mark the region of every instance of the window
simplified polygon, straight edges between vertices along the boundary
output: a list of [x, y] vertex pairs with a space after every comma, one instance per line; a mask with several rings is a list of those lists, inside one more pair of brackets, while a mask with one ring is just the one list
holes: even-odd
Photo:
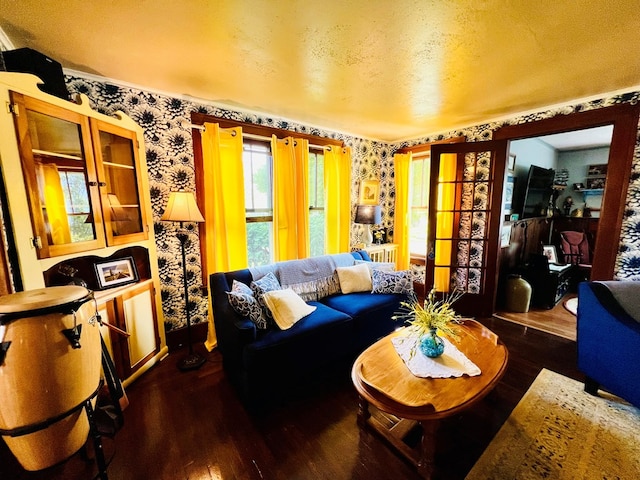
[[92, 221], [87, 221], [91, 212], [90, 206], [88, 202], [89, 197], [85, 180], [85, 176], [83, 171], [79, 171], [60, 169], [59, 175], [65, 202], [65, 207], [69, 224], [72, 242], [89, 241], [95, 238]]
[[325, 254], [325, 244], [324, 240], [325, 234], [324, 190], [324, 150], [311, 147], [309, 153], [309, 224], [310, 256], [317, 256]]
[[419, 256], [424, 258], [426, 254], [429, 189], [430, 154], [427, 151], [426, 154], [414, 155], [413, 159], [411, 163], [410, 174], [410, 254], [413, 256]]
[[273, 215], [272, 186], [273, 182], [271, 149], [269, 142], [244, 139], [243, 144], [243, 161], [247, 234], [248, 263], [250, 267], [268, 264], [274, 262], [273, 247]]

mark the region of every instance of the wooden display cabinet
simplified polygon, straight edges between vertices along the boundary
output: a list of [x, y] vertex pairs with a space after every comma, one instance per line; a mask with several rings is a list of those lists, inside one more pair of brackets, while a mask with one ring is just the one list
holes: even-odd
[[[28, 290], [69, 283], [69, 274], [85, 281], [89, 289], [94, 291], [98, 308], [105, 321], [129, 333], [129, 338], [122, 337], [102, 327], [105, 341], [125, 385], [131, 382], [168, 353], [165, 340], [157, 256], [153, 229], [149, 225], [152, 215], [142, 130], [132, 119], [120, 112], [111, 117], [92, 110], [86, 96], [80, 95], [75, 103], [44, 93], [38, 87], [39, 79], [31, 74], [0, 72], [0, 100], [7, 107], [0, 110], [0, 157], [4, 229], [3, 257], [11, 279], [3, 285], [8, 292]], [[134, 282], [107, 289], [96, 282], [96, 262], [133, 257], [138, 275]]]
[[91, 250], [147, 239], [145, 210], [140, 207], [141, 178], [136, 132], [15, 92], [11, 92], [11, 106], [18, 135], [22, 169], [30, 207], [34, 234], [33, 241], [39, 259]]

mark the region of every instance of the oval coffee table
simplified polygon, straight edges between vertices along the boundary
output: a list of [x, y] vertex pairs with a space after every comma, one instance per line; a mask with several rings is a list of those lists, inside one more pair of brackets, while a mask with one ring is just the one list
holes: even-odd
[[[411, 373], [393, 346], [391, 339], [401, 334], [398, 330], [379, 340], [359, 355], [352, 368], [352, 380], [359, 395], [358, 423], [362, 428], [369, 426], [384, 437], [394, 447], [415, 465], [424, 477], [430, 478], [433, 468], [433, 460], [438, 420], [455, 414], [475, 404], [492, 390], [504, 374], [508, 359], [508, 350], [494, 333], [474, 320], [465, 320], [459, 330], [461, 338], [453, 344], [481, 369], [481, 374], [477, 376], [464, 376], [453, 378], [419, 378]], [[400, 417], [400, 421], [390, 428], [371, 416], [369, 405], [394, 416]], [[418, 449], [413, 449], [403, 441], [404, 437], [417, 423], [422, 427], [422, 438]]]

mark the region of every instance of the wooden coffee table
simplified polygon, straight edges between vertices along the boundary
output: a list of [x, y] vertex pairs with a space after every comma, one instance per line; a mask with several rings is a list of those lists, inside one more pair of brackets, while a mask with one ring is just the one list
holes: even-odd
[[[481, 374], [473, 377], [465, 376], [454, 378], [436, 379], [415, 377], [409, 370], [394, 348], [391, 339], [402, 332], [396, 331], [378, 341], [363, 352], [356, 360], [352, 369], [352, 380], [360, 397], [357, 423], [363, 428], [369, 426], [384, 437], [394, 447], [415, 465], [424, 477], [430, 478], [433, 468], [433, 461], [438, 420], [455, 414], [475, 404], [493, 389], [505, 372], [508, 359], [508, 350], [495, 334], [474, 320], [466, 320], [460, 328], [460, 339], [453, 344], [481, 369]], [[389, 428], [370, 414], [369, 405], [373, 405], [378, 409], [399, 418], [399, 422]], [[412, 448], [402, 440], [418, 423], [422, 428], [422, 437], [418, 448]]]

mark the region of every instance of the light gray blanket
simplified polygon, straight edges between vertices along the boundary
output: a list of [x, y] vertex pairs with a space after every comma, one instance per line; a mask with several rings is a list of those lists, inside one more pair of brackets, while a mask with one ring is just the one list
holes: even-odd
[[338, 292], [340, 287], [336, 272], [337, 267], [351, 266], [355, 264], [355, 258], [350, 254], [341, 254], [325, 255], [311, 258], [279, 262], [265, 266], [253, 267], [249, 269], [255, 281], [271, 271], [276, 275], [282, 287], [291, 288], [306, 301], [313, 301]]
[[640, 323], [640, 282], [630, 281], [600, 281], [600, 283], [606, 287], [626, 313]]

